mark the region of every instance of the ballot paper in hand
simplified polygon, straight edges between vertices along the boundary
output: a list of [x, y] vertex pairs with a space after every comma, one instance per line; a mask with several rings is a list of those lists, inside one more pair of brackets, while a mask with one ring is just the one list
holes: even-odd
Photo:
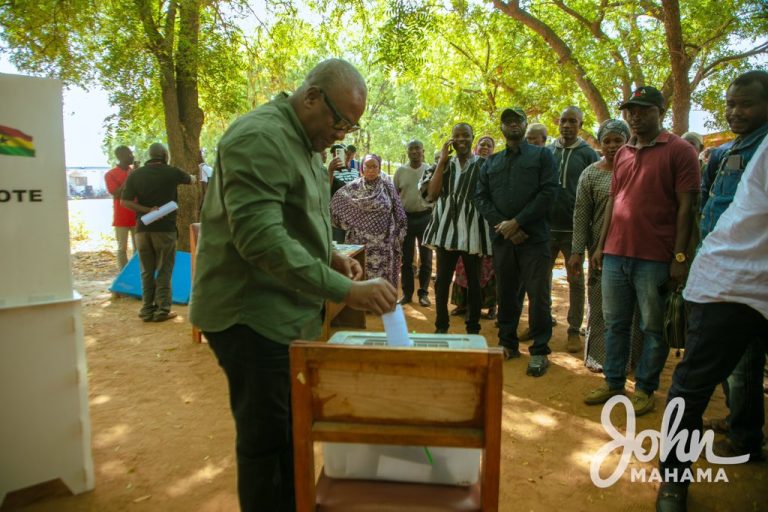
[[174, 211], [178, 210], [178, 204], [174, 201], [170, 201], [157, 209], [150, 212], [146, 214], [141, 217], [142, 222], [146, 225], [148, 225], [156, 221]]
[[413, 341], [409, 338], [404, 314], [401, 305], [397, 304], [395, 310], [389, 313], [385, 313], [382, 317], [388, 345], [393, 346], [413, 346]]

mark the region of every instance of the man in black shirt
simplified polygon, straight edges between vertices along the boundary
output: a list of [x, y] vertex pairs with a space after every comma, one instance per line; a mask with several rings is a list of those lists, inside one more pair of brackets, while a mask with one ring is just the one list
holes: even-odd
[[[177, 315], [170, 311], [172, 302], [171, 279], [174, 264], [177, 234], [176, 225], [176, 211], [168, 214], [146, 225], [141, 218], [137, 218], [137, 226], [136, 241], [141, 269], [143, 305], [138, 316], [146, 322], [160, 322], [173, 318]], [[172, 201], [177, 201], [177, 184], [194, 184], [195, 177], [177, 168], [167, 165], [168, 151], [162, 144], [156, 143], [150, 146], [149, 151], [150, 158], [143, 166], [129, 175], [122, 194], [121, 204], [142, 216]]]
[[506, 140], [506, 149], [489, 157], [480, 171], [474, 199], [478, 210], [494, 231], [493, 255], [498, 291], [499, 345], [504, 348], [506, 358], [520, 357], [517, 329], [522, 309], [520, 293], [523, 288], [528, 292], [530, 303], [530, 330], [534, 341], [529, 350], [531, 356], [526, 374], [536, 377], [543, 376], [549, 364], [547, 356], [551, 351], [548, 345], [552, 334], [550, 298], [550, 267], [549, 244], [550, 230], [547, 213], [557, 193], [557, 179], [553, 154], [545, 148], [528, 144], [525, 139], [527, 117], [522, 107], [506, 108], [501, 115], [501, 130]]

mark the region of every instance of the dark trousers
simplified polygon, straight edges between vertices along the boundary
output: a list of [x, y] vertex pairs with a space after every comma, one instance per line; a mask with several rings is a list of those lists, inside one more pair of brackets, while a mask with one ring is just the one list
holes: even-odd
[[465, 268], [467, 279], [467, 298], [468, 310], [465, 320], [467, 333], [479, 333], [480, 329], [479, 321], [481, 306], [480, 267], [480, 259], [478, 255], [472, 255], [463, 251], [449, 251], [438, 247], [436, 251], [437, 261], [437, 276], [435, 285], [436, 313], [436, 320], [435, 325], [438, 330], [448, 329], [450, 324], [448, 309], [449, 292], [458, 258], [462, 258]]
[[143, 305], [139, 315], [143, 318], [166, 314], [170, 312], [172, 301], [171, 281], [175, 258], [177, 234], [173, 232], [137, 232], [135, 238], [140, 261]]
[[291, 426], [289, 360], [288, 346], [271, 341], [244, 325], [235, 325], [221, 332], [204, 332], [208, 341], [227, 377], [230, 394], [230, 404], [236, 427], [236, 448], [238, 475], [238, 493], [241, 510], [245, 512], [291, 512], [295, 511], [292, 431]]
[[529, 350], [531, 355], [545, 355], [551, 352], [548, 344], [552, 334], [550, 297], [551, 283], [550, 251], [548, 242], [515, 245], [501, 237], [495, 237], [493, 244], [493, 255], [497, 286], [498, 317], [499, 329], [499, 344], [510, 349], [518, 349], [519, 341], [517, 330], [522, 310], [521, 289], [526, 289], [529, 299], [529, 324], [533, 342]]
[[737, 447], [758, 447], [762, 442], [762, 428], [765, 422], [765, 417], [763, 404], [763, 369], [765, 365], [765, 355], [766, 351], [759, 338], [755, 337], [748, 345], [742, 357], [727, 380], [727, 402], [730, 413], [728, 418], [729, 428], [728, 437]]
[[585, 288], [584, 273], [582, 272], [576, 277], [570, 275], [570, 271], [567, 263], [572, 253], [571, 250], [573, 232], [552, 232], [550, 238], [551, 266], [553, 270], [558, 254], [562, 252], [566, 264], [566, 268], [568, 275], [569, 299], [569, 306], [567, 318], [569, 323], [568, 330], [568, 334], [579, 334], [584, 317], [585, 301]]
[[[689, 303], [688, 334], [684, 358], [674, 370], [667, 403], [677, 397], [683, 397], [685, 410], [677, 432], [685, 430], [689, 433], [702, 430], [702, 416], [708, 404], [715, 387], [732, 373], [750, 344], [757, 338], [760, 345], [760, 352], [763, 359], [768, 348], [768, 320], [748, 305], [732, 303]], [[761, 396], [759, 401], [753, 404], [752, 411], [744, 411], [742, 421], [750, 426], [748, 430], [757, 434], [748, 446], [740, 447], [749, 451], [759, 451], [762, 444], [762, 432], [764, 420], [764, 404]], [[672, 449], [665, 461], [660, 462], [662, 469], [677, 468], [679, 474], [685, 468], [690, 466], [691, 462], [681, 462], [676, 456], [676, 449]], [[762, 383], [761, 368], [753, 381]], [[676, 432], [669, 432], [673, 437]]]
[[413, 213], [407, 213], [407, 231], [403, 243], [403, 255], [401, 272], [403, 296], [407, 298], [412, 298], [414, 289], [413, 261], [414, 257], [414, 244], [418, 247], [420, 264], [418, 275], [419, 285], [418, 296], [427, 295], [432, 266], [432, 250], [422, 245], [423, 235], [431, 217], [431, 209], [423, 212]]

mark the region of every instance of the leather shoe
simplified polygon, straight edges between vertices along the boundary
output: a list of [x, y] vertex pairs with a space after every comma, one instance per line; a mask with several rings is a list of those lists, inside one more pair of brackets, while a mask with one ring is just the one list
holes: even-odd
[[403, 297], [397, 302], [401, 305], [404, 305], [412, 303], [412, 298], [408, 297]]
[[677, 483], [662, 483], [657, 494], [656, 507], [656, 512], [687, 512], [687, 495], [688, 489], [685, 485]]
[[431, 302], [428, 296], [426, 295], [420, 295], [419, 298], [419, 302], [420, 306], [424, 307], [428, 307], [431, 306]]

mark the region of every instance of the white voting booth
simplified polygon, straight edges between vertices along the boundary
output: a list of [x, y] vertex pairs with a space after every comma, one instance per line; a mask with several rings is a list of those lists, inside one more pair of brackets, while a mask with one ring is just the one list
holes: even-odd
[[92, 489], [94, 484], [87, 391], [87, 372], [84, 347], [80, 297], [73, 289], [70, 264], [66, 182], [63, 139], [61, 82], [55, 80], [0, 74], [0, 96], [3, 104], [0, 117], [0, 504], [9, 492], [59, 479], [75, 494]]

